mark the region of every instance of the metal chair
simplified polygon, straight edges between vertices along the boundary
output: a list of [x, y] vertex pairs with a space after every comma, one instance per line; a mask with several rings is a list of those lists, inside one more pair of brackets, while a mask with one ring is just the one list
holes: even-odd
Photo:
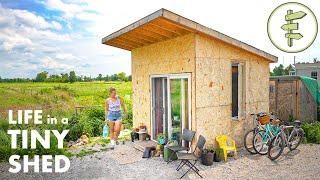
[[[180, 177], [180, 179], [184, 177], [190, 170], [193, 170], [199, 177], [203, 178], [199, 173], [199, 169], [195, 166], [197, 162], [200, 158], [206, 142], [206, 140], [201, 134], [198, 139], [198, 141], [196, 147], [192, 153], [188, 153], [178, 152], [176, 153], [179, 161], [180, 159], [181, 161], [177, 168], [175, 169], [178, 171], [185, 165], [186, 165], [190, 168]], [[190, 161], [194, 161], [193, 163]]]
[[[168, 162], [167, 163], [171, 162], [173, 160], [171, 160], [176, 153], [182, 151], [189, 151], [189, 146], [187, 147], [182, 146], [182, 142], [177, 146], [168, 146], [167, 148], [173, 152], [168, 159]], [[182, 138], [182, 140], [187, 141], [185, 142], [191, 143], [194, 137], [196, 132], [194, 131], [192, 131], [188, 129], [183, 129]]]

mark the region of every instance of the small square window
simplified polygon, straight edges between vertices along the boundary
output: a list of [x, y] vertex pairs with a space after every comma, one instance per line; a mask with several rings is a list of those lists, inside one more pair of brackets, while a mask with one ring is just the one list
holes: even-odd
[[317, 72], [316, 71], [312, 71], [311, 74], [311, 78], [317, 79]]

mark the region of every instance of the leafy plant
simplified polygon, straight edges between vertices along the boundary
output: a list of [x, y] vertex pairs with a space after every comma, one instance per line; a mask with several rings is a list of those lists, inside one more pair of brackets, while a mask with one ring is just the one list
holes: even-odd
[[215, 155], [214, 160], [218, 162], [219, 162], [224, 159], [224, 154], [223, 149], [219, 148], [215, 148], [214, 151], [215, 151]]
[[80, 125], [79, 128], [83, 127], [82, 128], [83, 132], [81, 133], [85, 133], [92, 137], [96, 136], [100, 136], [102, 133], [104, 122], [105, 117], [104, 116], [104, 111], [102, 107], [94, 107], [92, 108], [85, 109], [81, 112], [79, 122]]
[[303, 129], [305, 133], [305, 141], [308, 143], [313, 143], [320, 144], [320, 122], [315, 122], [317, 123], [306, 123], [301, 126]]

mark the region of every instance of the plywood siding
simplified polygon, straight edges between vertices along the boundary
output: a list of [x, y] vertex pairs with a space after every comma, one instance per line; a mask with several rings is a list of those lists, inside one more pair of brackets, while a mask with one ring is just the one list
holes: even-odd
[[195, 77], [195, 34], [188, 34], [188, 35], [157, 43], [132, 50], [132, 74], [133, 96], [133, 126], [137, 127], [140, 123], [144, 123], [147, 127], [150, 134], [151, 126], [151, 97], [150, 76], [153, 75], [183, 73], [191, 73], [192, 79], [192, 93], [191, 97], [192, 105], [192, 124], [194, 124], [195, 118], [194, 114], [195, 114]]
[[[252, 113], [269, 110], [269, 61], [261, 57], [235, 47], [218, 40], [200, 35], [196, 35], [196, 121], [197, 134], [202, 134], [208, 139], [208, 143], [216, 144], [214, 138], [220, 134], [226, 134], [235, 139], [241, 147], [244, 133], [248, 130], [252, 128], [252, 120], [249, 114]], [[243, 83], [245, 84], [245, 89], [242, 93], [244, 99], [243, 106], [243, 116], [237, 120], [232, 120], [231, 115], [231, 66], [233, 62], [238, 62], [242, 64], [244, 69]]]

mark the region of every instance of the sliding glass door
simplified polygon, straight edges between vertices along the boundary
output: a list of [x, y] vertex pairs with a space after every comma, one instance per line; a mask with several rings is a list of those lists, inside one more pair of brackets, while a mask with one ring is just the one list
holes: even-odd
[[170, 139], [181, 141], [181, 133], [184, 128], [189, 128], [191, 119], [191, 109], [190, 105], [191, 101], [190, 95], [191, 95], [191, 74], [173, 74], [175, 75], [153, 76], [151, 77], [152, 93], [152, 137], [155, 141], [158, 134], [163, 133]]

